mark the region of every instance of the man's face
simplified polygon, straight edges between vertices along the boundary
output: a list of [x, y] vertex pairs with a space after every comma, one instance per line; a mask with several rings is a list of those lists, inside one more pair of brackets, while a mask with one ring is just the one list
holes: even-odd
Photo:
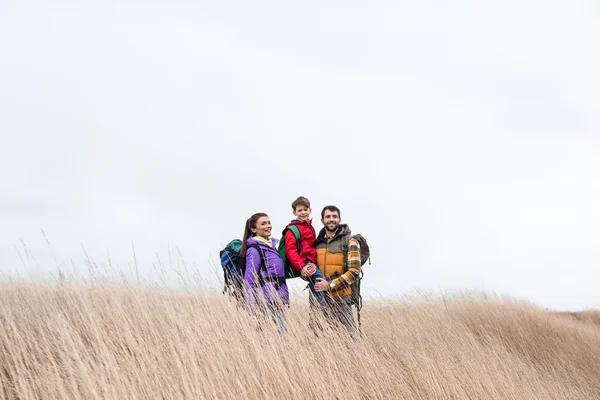
[[298, 220], [302, 221], [306, 221], [310, 218], [311, 210], [311, 209], [303, 205], [298, 205], [295, 210], [294, 214]]
[[323, 224], [326, 230], [330, 232], [335, 232], [340, 224], [341, 220], [337, 211], [335, 211], [325, 210], [323, 217], [321, 221]]

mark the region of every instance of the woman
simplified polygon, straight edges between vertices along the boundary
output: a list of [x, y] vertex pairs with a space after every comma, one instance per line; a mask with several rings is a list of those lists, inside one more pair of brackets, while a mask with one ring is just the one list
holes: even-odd
[[244, 278], [245, 302], [246, 310], [253, 313], [259, 310], [269, 314], [278, 327], [281, 333], [286, 330], [286, 322], [283, 305], [289, 303], [289, 293], [285, 278], [285, 270], [283, 262], [277, 251], [277, 240], [271, 238], [271, 223], [266, 213], [256, 213], [249, 218], [246, 223], [240, 254], [245, 257], [245, 269]]

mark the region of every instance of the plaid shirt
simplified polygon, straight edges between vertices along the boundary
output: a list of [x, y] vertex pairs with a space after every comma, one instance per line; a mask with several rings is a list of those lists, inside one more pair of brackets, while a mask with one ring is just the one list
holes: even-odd
[[330, 290], [333, 291], [339, 290], [352, 284], [359, 278], [361, 270], [361, 264], [360, 243], [355, 239], [353, 238], [348, 241], [347, 266], [347, 272], [337, 278], [332, 280], [333, 285]]

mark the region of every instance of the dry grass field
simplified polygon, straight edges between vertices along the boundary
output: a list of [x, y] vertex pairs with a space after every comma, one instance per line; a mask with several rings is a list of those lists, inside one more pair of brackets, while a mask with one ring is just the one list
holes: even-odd
[[443, 299], [430, 297], [382, 302], [368, 301], [362, 311], [364, 337], [355, 340], [331, 329], [316, 339], [307, 326], [308, 309], [301, 298], [288, 309], [289, 331], [280, 336], [270, 324], [259, 330], [259, 321], [239, 310], [222, 296], [215, 293], [96, 283], [91, 284], [15, 282], [0, 282], [0, 399], [381, 399], [600, 399], [600, 316], [596, 313], [550, 313], [532, 305], [501, 299], [466, 295]]

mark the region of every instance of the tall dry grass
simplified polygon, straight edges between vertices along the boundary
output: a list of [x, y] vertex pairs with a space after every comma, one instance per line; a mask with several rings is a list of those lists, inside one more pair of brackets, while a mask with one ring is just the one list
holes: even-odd
[[211, 398], [276, 399], [600, 399], [600, 326], [596, 315], [548, 313], [532, 305], [478, 296], [456, 296], [450, 299], [423, 298], [385, 303], [367, 303], [362, 313], [364, 337], [354, 340], [343, 333], [329, 330], [316, 339], [307, 326], [308, 307], [301, 300], [288, 309], [289, 333], [280, 336], [270, 324], [260, 329], [257, 321], [217, 294], [102, 284], [41, 284], [29, 282], [0, 282], [0, 399], [195, 399]]

